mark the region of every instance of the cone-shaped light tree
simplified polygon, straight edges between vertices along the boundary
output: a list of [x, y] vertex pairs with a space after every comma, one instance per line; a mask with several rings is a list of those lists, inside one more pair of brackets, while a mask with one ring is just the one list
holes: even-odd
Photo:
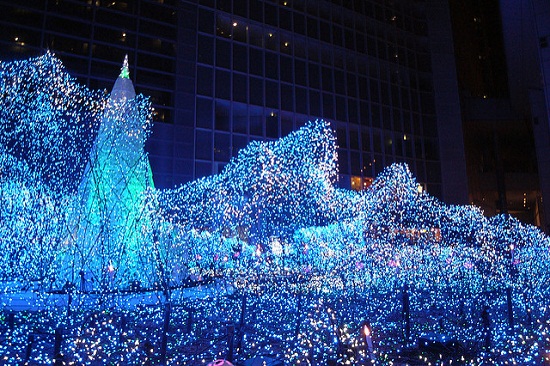
[[104, 288], [125, 283], [135, 280], [150, 282], [154, 267], [150, 261], [152, 254], [151, 216], [145, 203], [148, 191], [153, 188], [152, 174], [147, 155], [144, 150], [144, 143], [149, 133], [150, 122], [148, 104], [140, 97], [136, 97], [133, 84], [129, 77], [128, 60], [126, 55], [121, 72], [115, 83], [103, 113], [100, 127], [78, 189], [78, 197], [74, 210], [75, 225], [69, 236], [72, 277], [83, 272], [90, 276]]

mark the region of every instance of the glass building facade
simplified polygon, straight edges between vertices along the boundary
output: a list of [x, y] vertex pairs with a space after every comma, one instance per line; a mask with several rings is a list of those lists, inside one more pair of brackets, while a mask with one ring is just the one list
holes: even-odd
[[[69, 72], [91, 88], [111, 88], [125, 54], [129, 55], [131, 76], [138, 92], [150, 96], [155, 110], [155, 125], [148, 147], [156, 187], [168, 187], [218, 172], [252, 140], [271, 140], [283, 137], [309, 120], [322, 118], [330, 121], [337, 135], [341, 187], [364, 189], [384, 167], [394, 162], [406, 162], [419, 181], [433, 196], [444, 197], [443, 165], [450, 155], [441, 153], [444, 119], [434, 77], [442, 65], [434, 66], [434, 42], [430, 35], [440, 31], [432, 13], [449, 11], [437, 1], [373, 0], [266, 1], [256, 0], [150, 0], [128, 1], [27, 0], [18, 2], [0, 1], [0, 57], [4, 60], [38, 55], [50, 48], [65, 64]], [[455, 74], [454, 65], [449, 65], [451, 74]]]

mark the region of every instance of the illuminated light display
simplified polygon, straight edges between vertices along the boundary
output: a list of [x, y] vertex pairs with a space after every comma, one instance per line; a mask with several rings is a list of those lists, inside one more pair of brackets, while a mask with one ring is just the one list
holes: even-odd
[[[337, 188], [338, 170], [334, 133], [327, 121], [315, 121], [277, 141], [249, 143], [219, 174], [193, 181], [171, 190], [155, 189], [144, 146], [151, 125], [151, 108], [146, 98], [135, 94], [126, 61], [110, 95], [87, 90], [70, 77], [53, 54], [32, 59], [0, 63], [0, 301], [2, 305], [0, 359], [7, 364], [64, 362], [75, 365], [112, 364], [204, 365], [219, 362], [245, 364], [260, 361], [273, 364], [541, 364], [548, 361], [550, 322], [550, 242], [543, 233], [508, 216], [484, 217], [480, 209], [472, 206], [448, 206], [422, 190], [405, 164], [389, 165], [364, 192]], [[415, 341], [426, 340], [421, 348]]]
[[66, 275], [73, 283], [77, 273], [84, 272], [102, 288], [107, 288], [136, 281], [146, 284], [154, 283], [154, 263], [147, 257], [152, 251], [151, 217], [145, 202], [148, 190], [154, 187], [151, 170], [147, 156], [144, 151], [144, 144], [149, 132], [150, 120], [148, 103], [143, 97], [137, 98], [129, 75], [127, 56], [102, 114], [100, 127], [93, 145], [77, 192], [75, 204], [72, 208], [67, 246], [71, 248], [66, 256], [68, 266], [72, 271]]

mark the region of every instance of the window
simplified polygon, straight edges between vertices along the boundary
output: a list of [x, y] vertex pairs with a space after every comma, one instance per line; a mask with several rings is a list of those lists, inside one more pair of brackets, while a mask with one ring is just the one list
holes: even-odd
[[[174, 27], [160, 24], [157, 22], [147, 21], [142, 18], [140, 21], [140, 29], [146, 29], [148, 34], [157, 38], [174, 39], [176, 32]], [[138, 31], [139, 33], [139, 28]]]
[[233, 135], [232, 138], [233, 139], [233, 143], [231, 149], [232, 156], [237, 156], [239, 151], [243, 149], [247, 146], [248, 142], [247, 136]]
[[307, 102], [307, 91], [305, 88], [297, 87], [295, 89], [296, 97], [295, 95], [296, 105], [296, 112], [303, 114], [307, 114], [308, 113]]
[[305, 19], [303, 14], [298, 13], [294, 13], [294, 32], [303, 35], [305, 35]]
[[293, 45], [292, 41], [291, 43], [291, 38], [286, 36], [282, 36], [280, 39], [280, 52], [288, 55], [292, 55]]
[[358, 109], [356, 100], [352, 99], [348, 99], [348, 121], [351, 123], [357, 124], [359, 122], [358, 115]]
[[263, 76], [263, 54], [261, 51], [254, 48], [249, 48], [250, 73], [255, 74], [253, 75]]
[[[56, 35], [49, 35], [47, 42], [48, 46], [53, 49], [57, 51], [67, 51], [74, 54], [85, 56], [87, 57], [89, 52], [89, 43], [78, 40], [60, 36]], [[18, 41], [15, 41], [15, 45], [19, 42], [25, 43], [31, 40], [25, 36], [28, 32], [21, 32], [17, 31], [17, 36]], [[4, 33], [4, 36], [6, 36], [6, 40], [11, 43], [16, 37]], [[38, 35], [37, 40], [41, 38]], [[75, 71], [74, 69], [70, 71]]]
[[[350, 97], [357, 97], [357, 80], [354, 74], [348, 72], [346, 75], [347, 83], [347, 91], [346, 95]], [[364, 83], [365, 82], [367, 80], [363, 79]]]
[[272, 111], [267, 114], [266, 119], [266, 137], [269, 138], [278, 138], [279, 136], [279, 117], [276, 112]]
[[280, 8], [279, 11], [279, 20], [280, 28], [292, 31], [292, 13], [284, 8]]
[[282, 55], [280, 61], [281, 71], [280, 69], [281, 75], [281, 80], [286, 82], [293, 83], [293, 63], [291, 58], [283, 56]]
[[350, 154], [350, 158], [351, 174], [357, 176], [361, 175], [361, 168], [360, 153], [357, 151], [350, 151], [349, 154]]
[[356, 50], [357, 52], [362, 54], [365, 53], [366, 50], [365, 45], [365, 37], [364, 35], [360, 33], [356, 33], [355, 35], [356, 39], [355, 46], [356, 44]]
[[266, 30], [265, 37], [265, 48], [270, 50], [277, 51], [278, 51], [279, 47], [279, 37], [278, 33], [274, 30]]
[[212, 109], [213, 104], [212, 100], [203, 98], [197, 98], [196, 107], [196, 126], [202, 128], [212, 129], [213, 124]]
[[336, 119], [340, 121], [347, 121], [347, 117], [346, 108], [347, 107], [346, 98], [345, 98], [341, 96], [336, 96]]
[[331, 68], [323, 67], [322, 70], [322, 76], [323, 90], [327, 92], [332, 92], [333, 90], [332, 70]]
[[259, 107], [255, 107], [251, 106], [249, 111], [250, 113], [250, 134], [252, 135], [259, 136], [263, 136], [263, 125], [264, 119], [263, 108]]
[[210, 37], [199, 35], [198, 40], [197, 62], [213, 65], [214, 61], [214, 38]]
[[230, 145], [230, 135], [223, 133], [215, 133], [214, 140], [214, 160], [217, 161], [228, 162], [231, 156]]
[[248, 28], [248, 41], [250, 45], [256, 46], [262, 48], [263, 48], [264, 45], [263, 40], [263, 30], [260, 26], [249, 25]]
[[303, 86], [307, 86], [306, 64], [305, 62], [301, 60], [295, 59], [294, 62], [295, 80], [296, 84], [302, 85]]
[[315, 43], [310, 40], [309, 42], [308, 49], [308, 57], [310, 62], [319, 62], [320, 59], [319, 54], [319, 45]]
[[339, 148], [342, 148], [347, 149], [348, 147], [347, 141], [346, 130], [343, 128], [338, 128], [337, 131], [337, 143]]
[[332, 94], [323, 93], [323, 117], [329, 119], [333, 119], [334, 117], [334, 105], [333, 101]]
[[378, 81], [374, 79], [370, 79], [369, 88], [370, 86], [370, 100], [374, 102], [380, 102], [380, 100], [378, 88]]
[[226, 101], [216, 101], [215, 108], [215, 129], [219, 131], [230, 131], [230, 103]]
[[294, 46], [293, 48], [295, 57], [297, 57], [305, 59], [307, 56], [307, 51], [306, 42], [302, 39], [295, 38], [293, 42], [294, 42]]
[[265, 3], [264, 5], [264, 9], [265, 23], [276, 27], [278, 26], [278, 17], [277, 8], [269, 3]]
[[345, 28], [344, 33], [344, 37], [345, 47], [350, 50], [355, 50], [355, 46], [354, 33], [349, 29]]
[[265, 85], [266, 101], [266, 106], [278, 109], [279, 107], [279, 83], [267, 80], [266, 79]]
[[257, 1], [249, 1], [249, 10], [250, 18], [253, 20], [263, 23], [263, 12], [264, 14], [263, 7], [263, 2]]
[[216, 66], [225, 68], [229, 69], [231, 62], [231, 44], [226, 41], [218, 39], [216, 42]]
[[369, 105], [366, 101], [362, 101], [359, 103], [360, 113], [359, 120], [362, 126], [372, 126], [372, 120], [371, 118]]
[[382, 105], [382, 120], [383, 128], [387, 130], [392, 130], [392, 121], [390, 108], [384, 105], [383, 107]]
[[294, 130], [293, 127], [293, 122], [292, 115], [290, 114], [286, 114], [282, 113], [281, 116], [280, 120], [281, 126], [281, 136], [285, 136], [292, 132]]
[[234, 1], [233, 4], [233, 11], [235, 15], [241, 16], [246, 18], [247, 16], [247, 1]]
[[[66, 34], [68, 29], [70, 29], [70, 34], [74, 36], [89, 37], [91, 30], [91, 26], [83, 22], [75, 21], [61, 18], [57, 18], [51, 15], [49, 15], [47, 19], [48, 24], [46, 26], [49, 30], [56, 31], [62, 34]], [[121, 32], [98, 27], [97, 30], [101, 33], [99, 34], [102, 38], [106, 34], [111, 34], [118, 38], [113, 39], [118, 39], [122, 36]], [[118, 16], [113, 15], [114, 18], [117, 18]], [[28, 42], [28, 40], [23, 40], [24, 42]]]
[[239, 103], [233, 103], [233, 119], [232, 117], [233, 125], [233, 132], [237, 133], [248, 134], [248, 113], [247, 106], [243, 104]]
[[[364, 153], [362, 154], [363, 176], [367, 176], [370, 177], [374, 176], [373, 171], [373, 158], [371, 153], [370, 152], [368, 153]], [[372, 183], [372, 180], [371, 182], [368, 183]]]
[[316, 91], [312, 90], [310, 90], [309, 95], [309, 101], [310, 115], [315, 116], [321, 116], [320, 99], [320, 93]]
[[308, 37], [315, 39], [319, 38], [318, 26], [318, 22], [316, 18], [307, 17], [307, 33]]
[[246, 73], [248, 69], [248, 52], [246, 46], [241, 45], [237, 44], [233, 44], [233, 69], [239, 71], [244, 72]]
[[264, 102], [263, 94], [264, 96], [263, 80], [258, 78], [253, 77], [249, 77], [249, 95], [250, 103], [253, 104], [263, 106]]
[[279, 60], [277, 53], [267, 52], [265, 54], [265, 69], [266, 77], [271, 79], [278, 80], [279, 78], [279, 72], [278, 68], [279, 64], [278, 60]]
[[368, 132], [364, 131], [361, 134], [361, 150], [364, 151], [369, 151], [371, 150], [370, 135]]
[[207, 176], [212, 175], [212, 165], [211, 163], [199, 162], [195, 162], [195, 177], [196, 179]]
[[247, 101], [247, 97], [248, 93], [247, 88], [247, 79], [245, 75], [234, 73], [233, 76], [233, 100], [246, 103]]
[[320, 29], [321, 41], [328, 43], [332, 42], [331, 41], [331, 36], [330, 32], [331, 28], [329, 24], [323, 21], [321, 21], [320, 24]]
[[333, 34], [333, 44], [337, 46], [343, 46], [342, 38], [343, 36], [343, 32], [342, 28], [338, 27], [339, 26], [334, 26], [332, 30]]
[[213, 70], [210, 68], [199, 66], [197, 66], [197, 94], [211, 96], [213, 95]]
[[340, 172], [340, 174], [349, 174], [349, 166], [348, 151], [343, 149], [338, 149], [338, 161]]
[[[72, 16], [77, 16], [83, 20], [92, 20], [92, 12], [91, 5], [87, 4], [72, 4], [67, 1], [48, 2], [48, 9], [51, 13], [64, 14]], [[29, 11], [18, 10], [17, 12], [11, 12], [10, 10], [11, 21], [17, 24], [24, 25], [31, 25], [42, 24], [32, 15], [36, 15]], [[43, 8], [45, 2], [35, 1], [36, 5], [31, 5]], [[30, 5], [28, 0], [25, 5]]]
[[382, 172], [385, 166], [383, 155], [375, 154], [373, 161], [374, 163], [374, 175], [376, 175]]
[[211, 132], [196, 130], [195, 157], [196, 159], [207, 160], [212, 160], [212, 136]]
[[233, 25], [232, 32], [233, 30], [233, 40], [237, 42], [246, 43], [247, 41], [248, 26], [238, 23], [234, 22]]
[[[156, 2], [141, 2], [140, 5], [140, 15], [145, 18], [160, 20], [166, 23], [175, 24], [176, 20], [175, 13], [172, 6], [164, 6]], [[116, 1], [116, 6], [119, 7], [125, 7], [125, 9], [119, 9], [127, 12], [132, 13], [131, 7], [135, 4], [137, 8], [137, 4], [135, 2], [129, 1]], [[115, 4], [114, 0], [111, 5]]]
[[231, 86], [231, 82], [230, 73], [227, 71], [220, 70], [216, 70], [216, 97], [224, 99], [230, 99]]
[[283, 84], [282, 86], [281, 84], [281, 109], [282, 109], [286, 111], [294, 111], [294, 98], [293, 87], [290, 85]]
[[382, 152], [381, 135], [379, 130], [375, 130], [374, 132], [373, 130], [373, 142], [374, 152], [380, 153]]
[[340, 70], [336, 70], [334, 71], [335, 89], [336, 93], [343, 95], [346, 95], [346, 81], [344, 72]]
[[232, 37], [232, 33], [233, 23], [229, 17], [225, 15], [218, 14], [217, 18], [216, 19], [216, 32], [217, 36], [225, 38], [230, 38]]
[[319, 89], [320, 87], [320, 79], [319, 66], [316, 64], [310, 63], [309, 66], [309, 76], [308, 74], [309, 84], [310, 88]]

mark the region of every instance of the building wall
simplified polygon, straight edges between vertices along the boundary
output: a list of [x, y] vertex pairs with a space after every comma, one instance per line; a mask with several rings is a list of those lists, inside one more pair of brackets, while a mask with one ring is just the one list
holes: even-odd
[[533, 5], [532, 1], [496, 0], [466, 1], [450, 0], [455, 40], [456, 59], [460, 94], [470, 202], [482, 208], [488, 217], [499, 213], [508, 213], [527, 223], [540, 225], [544, 229], [545, 225], [542, 195], [544, 190], [542, 170], [547, 159], [541, 149], [546, 135], [532, 122], [538, 120], [540, 101], [532, 91], [541, 89], [540, 65], [538, 61], [538, 40], [536, 36]]
[[468, 204], [468, 182], [467, 178], [461, 114], [461, 109], [457, 79], [451, 22], [448, 3], [438, 0], [430, 0], [428, 10], [431, 55], [437, 122], [437, 127], [440, 149], [442, 185], [443, 189], [442, 196], [447, 203], [458, 204]]
[[442, 187], [442, 163], [460, 165], [460, 145], [441, 150], [439, 140], [451, 141], [454, 133], [447, 129], [455, 124], [457, 110], [445, 108], [455, 102], [453, 91], [434, 100], [434, 92], [453, 88], [452, 66], [436, 68], [443, 81], [434, 85], [432, 63], [437, 61], [431, 49], [453, 39], [445, 36], [432, 43], [429, 22], [440, 21], [435, 29], [448, 27], [448, 20], [427, 17], [432, 6], [445, 14], [448, 5], [430, 1], [325, 1], [193, 0], [85, 1], [68, 0], [46, 1], [29, 0], [22, 2], [0, 1], [0, 58], [5, 59], [35, 56], [50, 48], [63, 60], [70, 72], [92, 88], [111, 88], [125, 53], [129, 54], [132, 78], [138, 92], [151, 96], [155, 112], [155, 125], [148, 146], [156, 187], [169, 187], [203, 176], [216, 173], [250, 141], [277, 139], [300, 127], [308, 120], [319, 118], [330, 120], [337, 134], [339, 147], [340, 185], [349, 188], [363, 187], [386, 166], [394, 162], [407, 162], [420, 183], [433, 195], [460, 202], [461, 170], [443, 168], [443, 181], [449, 188]]
[[550, 203], [548, 197], [550, 193], [550, 161], [548, 157], [550, 146], [549, 132], [550, 128], [549, 114], [550, 92], [550, 25], [550, 3], [546, 1], [531, 0], [527, 1], [500, 0], [500, 12], [502, 17], [504, 45], [506, 52], [506, 60], [509, 77], [510, 100], [513, 110], [520, 118], [524, 120], [533, 133], [533, 140], [530, 144], [536, 152], [537, 181], [539, 189], [536, 205], [540, 217], [539, 224], [547, 233], [550, 229]]
[[538, 57], [540, 68], [540, 86], [529, 89], [530, 105], [532, 112], [536, 146], [541, 189], [543, 196], [547, 198], [542, 200], [541, 204], [544, 214], [542, 227], [548, 232], [550, 232], [550, 203], [548, 197], [550, 194], [550, 133], [550, 3], [547, 1], [531, 0], [532, 12], [532, 23], [535, 29], [537, 44]]

